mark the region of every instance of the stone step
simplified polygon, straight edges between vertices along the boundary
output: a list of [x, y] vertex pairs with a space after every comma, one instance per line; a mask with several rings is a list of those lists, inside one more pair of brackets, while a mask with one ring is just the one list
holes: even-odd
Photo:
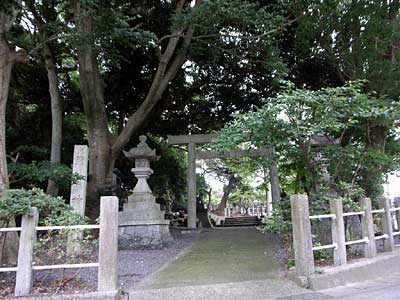
[[261, 222], [259, 218], [255, 216], [247, 216], [243, 217], [237, 217], [225, 218], [224, 227], [243, 226], [257, 226], [261, 224]]

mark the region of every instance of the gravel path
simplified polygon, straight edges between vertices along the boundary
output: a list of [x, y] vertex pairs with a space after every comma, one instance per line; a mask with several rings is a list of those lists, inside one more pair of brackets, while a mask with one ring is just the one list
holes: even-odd
[[[119, 251], [119, 284], [123, 291], [133, 287], [139, 282], [152, 273], [156, 271], [167, 262], [177, 256], [183, 251], [191, 246], [198, 236], [181, 234], [179, 230], [172, 229], [171, 232], [175, 242], [167, 248], [155, 250], [129, 250]], [[56, 281], [62, 278], [70, 278], [77, 270], [67, 270], [64, 274], [61, 270], [45, 271], [36, 271], [35, 274], [34, 294], [45, 293], [53, 293], [56, 291], [59, 293], [68, 293], [77, 289], [86, 291], [95, 290], [97, 285], [97, 268], [89, 268], [85, 269], [81, 269], [75, 277], [64, 284], [62, 288], [57, 287]], [[0, 273], [0, 298], [6, 297], [13, 293], [13, 288], [15, 284], [15, 272], [8, 273]], [[93, 254], [93, 261], [97, 260], [97, 254]]]

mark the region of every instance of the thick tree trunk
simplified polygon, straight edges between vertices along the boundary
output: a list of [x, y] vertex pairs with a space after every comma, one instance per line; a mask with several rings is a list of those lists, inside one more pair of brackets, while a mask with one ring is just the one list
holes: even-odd
[[[13, 59], [12, 57], [13, 53], [9, 47], [8, 43], [5, 43], [0, 37], [0, 116], [0, 197], [9, 187], [9, 183], [7, 163], [6, 144], [6, 122], [5, 118], [6, 114], [6, 108], [8, 96], [9, 86], [11, 75], [11, 71], [13, 63]], [[15, 263], [17, 258], [18, 244], [17, 235], [14, 233], [4, 233], [0, 235], [0, 264], [10, 264]], [[14, 221], [10, 223], [5, 220], [0, 220], [0, 227], [14, 225]]]
[[[14, 17], [12, 17], [0, 12], [0, 197], [9, 187], [9, 183], [7, 163], [6, 144], [6, 110], [11, 73], [12, 68], [18, 57], [17, 53], [14, 50], [9, 44], [5, 37], [11, 26]], [[0, 234], [0, 265], [3, 264], [15, 263], [17, 259], [18, 247], [18, 235], [14, 233]], [[5, 220], [0, 220], [0, 226], [15, 226], [15, 221], [12, 219], [11, 221]]]
[[[63, 114], [62, 103], [58, 87], [58, 81], [55, 64], [52, 53], [50, 47], [46, 44], [44, 44], [43, 49], [43, 55], [47, 72], [49, 84], [49, 91], [51, 99], [52, 125], [51, 151], [50, 162], [56, 164], [61, 163], [62, 132]], [[58, 196], [58, 186], [53, 180], [49, 180], [47, 187], [47, 193], [54, 196]]]
[[108, 128], [108, 123], [104, 101], [104, 84], [101, 77], [97, 60], [97, 54], [94, 49], [93, 32], [93, 24], [92, 17], [78, 1], [76, 6], [77, 30], [81, 38], [78, 49], [78, 56], [80, 80], [80, 89], [88, 124], [89, 160], [88, 200], [88, 212], [93, 216], [97, 215], [98, 201], [99, 197], [106, 187], [108, 182], [112, 180], [112, 170], [114, 165], [115, 159], [111, 154], [112, 138]]
[[92, 216], [97, 216], [98, 212], [99, 204], [98, 200], [101, 195], [107, 195], [112, 184], [112, 173], [115, 161], [111, 154], [111, 149], [109, 133], [101, 129], [92, 128], [88, 130], [89, 148], [89, 168], [88, 195], [88, 213]]
[[223, 195], [218, 206], [218, 207], [217, 211], [221, 214], [223, 214], [228, 202], [230, 194], [236, 187], [239, 181], [239, 177], [238, 177], [233, 174], [231, 174], [229, 178], [228, 184], [225, 186], [224, 187], [223, 191]]
[[[98, 207], [98, 197], [111, 183], [114, 163], [132, 136], [141, 129], [173, 79], [186, 60], [187, 53], [193, 34], [193, 28], [180, 29], [172, 34], [163, 54], [160, 47], [160, 61], [148, 93], [142, 104], [129, 118], [124, 128], [118, 136], [112, 136], [108, 128], [108, 122], [104, 102], [104, 87], [100, 74], [97, 59], [97, 54], [94, 49], [93, 26], [92, 14], [83, 2], [77, 0], [75, 7], [76, 28], [80, 38], [78, 50], [78, 56], [80, 80], [80, 89], [83, 101], [85, 113], [87, 117], [88, 125], [89, 155], [88, 206]], [[176, 5], [176, 13], [180, 13], [187, 0], [177, 0]], [[195, 5], [199, 5], [202, 0], [196, 0]]]

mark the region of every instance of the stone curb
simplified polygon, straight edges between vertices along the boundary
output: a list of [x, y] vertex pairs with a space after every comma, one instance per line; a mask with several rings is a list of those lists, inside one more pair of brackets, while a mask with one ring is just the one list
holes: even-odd
[[364, 258], [352, 263], [337, 267], [328, 267], [317, 270], [321, 273], [316, 273], [310, 276], [300, 278], [295, 276], [293, 272], [288, 276], [301, 286], [309, 288], [313, 290], [321, 290], [363, 281], [377, 279], [375, 278], [386, 276], [396, 272], [400, 272], [400, 251], [398, 250], [388, 253], [382, 253], [373, 259]]
[[51, 295], [35, 295], [15, 297], [14, 299], [19, 300], [114, 300], [127, 299], [126, 295], [124, 295], [118, 291], [113, 291], [109, 292], [101, 292], [79, 293], [73, 294]]

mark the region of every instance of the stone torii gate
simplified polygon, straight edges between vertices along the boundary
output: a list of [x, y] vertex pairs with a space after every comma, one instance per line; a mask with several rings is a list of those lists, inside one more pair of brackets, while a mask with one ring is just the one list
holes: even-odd
[[[188, 153], [188, 202], [187, 206], [188, 216], [188, 228], [192, 229], [196, 228], [196, 218], [197, 220], [196, 211], [196, 159], [231, 158], [266, 156], [274, 156], [274, 147], [265, 147], [257, 149], [224, 151], [223, 152], [215, 151], [196, 151], [196, 144], [204, 144], [211, 143], [216, 134], [194, 134], [192, 135], [168, 135], [168, 144], [173, 145], [187, 145]], [[272, 201], [280, 199], [278, 172], [276, 161], [273, 158], [270, 169]]]

